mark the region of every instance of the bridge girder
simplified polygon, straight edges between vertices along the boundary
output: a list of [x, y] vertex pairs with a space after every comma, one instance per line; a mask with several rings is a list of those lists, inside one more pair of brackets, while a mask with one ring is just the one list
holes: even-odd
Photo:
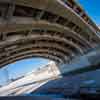
[[[2, 66], [17, 60], [21, 59], [21, 57], [24, 59], [34, 55], [52, 59], [55, 61], [64, 63], [66, 62], [67, 64], [68, 58], [70, 61], [72, 56], [74, 58], [75, 56], [84, 54], [87, 50], [93, 48], [99, 44], [100, 40], [98, 36], [97, 37], [97, 33], [99, 30], [86, 14], [83, 9], [78, 6], [77, 3], [72, 0], [65, 1], [63, 0], [27, 0], [4, 0], [0, 2], [0, 50], [1, 55], [0, 56], [0, 66]], [[40, 48], [33, 52], [31, 48]], [[17, 53], [12, 55], [11, 54], [15, 52]], [[26, 47], [25, 48], [25, 44], [27, 44]], [[31, 45], [30, 48], [28, 45]]]

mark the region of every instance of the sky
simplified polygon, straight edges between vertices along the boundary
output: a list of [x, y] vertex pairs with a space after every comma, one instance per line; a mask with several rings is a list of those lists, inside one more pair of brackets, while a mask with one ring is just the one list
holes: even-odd
[[100, 26], [100, 0], [75, 0], [78, 1], [85, 11], [91, 18], [96, 24]]
[[[46, 65], [49, 61], [49, 60], [38, 58], [31, 58], [33, 59], [22, 60], [15, 63], [9, 65], [5, 67], [6, 69], [5, 71], [4, 68], [2, 70], [1, 68], [0, 75], [1, 76], [3, 77], [0, 79], [1, 84], [3, 80], [4, 81], [5, 81], [7, 76], [8, 75], [9, 75], [9, 78], [16, 78], [25, 74], [32, 71], [34, 68], [39, 68], [41, 66]], [[86, 12], [97, 25], [100, 25], [100, 0], [75, 0], [80, 3], [80, 4]], [[8, 74], [6, 73], [8, 72]]]

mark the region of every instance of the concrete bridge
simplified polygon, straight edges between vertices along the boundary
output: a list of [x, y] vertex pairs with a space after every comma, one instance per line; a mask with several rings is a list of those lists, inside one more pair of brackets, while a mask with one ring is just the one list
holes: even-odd
[[9, 83], [1, 87], [0, 88], [0, 96], [11, 96], [22, 95], [28, 93], [30, 93], [34, 91], [41, 86], [45, 84], [49, 81], [54, 80], [60, 78], [61, 78], [59, 69], [58, 68], [54, 62], [51, 62], [49, 63], [42, 68], [38, 69], [34, 71], [34, 70], [30, 73], [27, 74], [20, 78], [15, 79], [14, 78], [12, 82], [12, 78], [10, 82], [9, 80]]
[[[0, 0], [0, 68], [4, 67], [6, 65], [14, 62], [19, 60], [34, 57], [41, 57], [53, 60], [54, 61], [58, 64], [67, 64], [78, 56], [82, 56], [83, 55], [90, 49], [94, 48], [100, 44], [100, 40], [99, 36], [100, 30], [80, 6], [73, 0]], [[63, 70], [67, 69], [67, 67], [61, 68], [63, 66], [60, 66], [60, 69]]]
[[[69, 77], [68, 75], [63, 77], [59, 76], [60, 73], [55, 63], [51, 63], [38, 70], [31, 73], [27, 74], [23, 77], [19, 79], [17, 79], [8, 84], [8, 85], [0, 87], [0, 96], [12, 96], [25, 95], [29, 95], [29, 93], [32, 97], [37, 96], [37, 98], [40, 97], [49, 97], [54, 99], [54, 95], [59, 96], [58, 98], [61, 100], [63, 100], [64, 99], [60, 99], [61, 94], [64, 98], [66, 98], [70, 95], [76, 95], [76, 99], [78, 94], [79, 95], [78, 91], [82, 91], [81, 85], [82, 86], [89, 86], [93, 88], [93, 86], [96, 86], [94, 90], [94, 92], [96, 88], [97, 89], [99, 90], [100, 84], [98, 75], [99, 77], [100, 73], [100, 69], [98, 70], [86, 72], [76, 75], [72, 75], [72, 73]], [[47, 100], [49, 99], [45, 99], [43, 100]], [[73, 68], [69, 69], [72, 70], [72, 69]], [[17, 97], [14, 98], [17, 99]], [[88, 89], [87, 87], [86, 90]], [[7, 97], [6, 99], [8, 100]], [[27, 100], [29, 100], [28, 98]], [[52, 100], [51, 98], [50, 100]]]

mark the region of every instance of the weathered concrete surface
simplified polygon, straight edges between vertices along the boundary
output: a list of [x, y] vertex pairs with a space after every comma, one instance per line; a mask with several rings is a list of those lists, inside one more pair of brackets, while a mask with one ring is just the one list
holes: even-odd
[[[98, 28], [91, 20], [86, 14], [82, 8], [73, 0], [69, 1], [59, 0], [28, 0], [30, 1], [22, 0], [13, 0], [15, 1], [9, 0], [1, 0], [0, 3], [0, 55], [0, 67], [4, 67], [6, 65], [22, 59], [24, 59], [32, 57], [42, 57], [47, 58], [53, 60], [58, 63], [66, 63], [77, 56], [78, 55], [82, 55], [89, 49], [93, 48], [99, 44], [100, 40], [98, 36], [99, 29]], [[24, 46], [28, 47], [22, 49], [22, 47], [26, 47]], [[30, 48], [28, 46], [31, 44]]]

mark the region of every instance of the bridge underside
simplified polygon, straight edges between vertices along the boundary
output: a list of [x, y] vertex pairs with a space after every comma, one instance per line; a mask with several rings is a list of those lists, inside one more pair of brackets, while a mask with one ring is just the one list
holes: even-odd
[[[75, 4], [74, 4], [69, 0], [68, 1], [68, 3], [72, 3], [74, 7], [72, 7], [66, 3], [62, 0], [29, 0], [31, 1], [23, 0], [1, 0], [0, 3], [0, 67], [2, 67], [6, 65], [22, 59], [24, 59], [32, 57], [41, 57], [50, 59], [56, 62], [61, 64], [69, 62], [77, 56], [85, 54], [87, 50], [93, 48], [98, 45], [100, 41], [96, 33], [98, 30], [96, 26], [89, 23], [91, 22], [89, 18], [85, 19], [83, 15], [85, 14], [82, 10], [81, 14], [76, 12], [75, 11], [75, 7], [79, 7]], [[86, 14], [85, 17], [87, 17]]]

